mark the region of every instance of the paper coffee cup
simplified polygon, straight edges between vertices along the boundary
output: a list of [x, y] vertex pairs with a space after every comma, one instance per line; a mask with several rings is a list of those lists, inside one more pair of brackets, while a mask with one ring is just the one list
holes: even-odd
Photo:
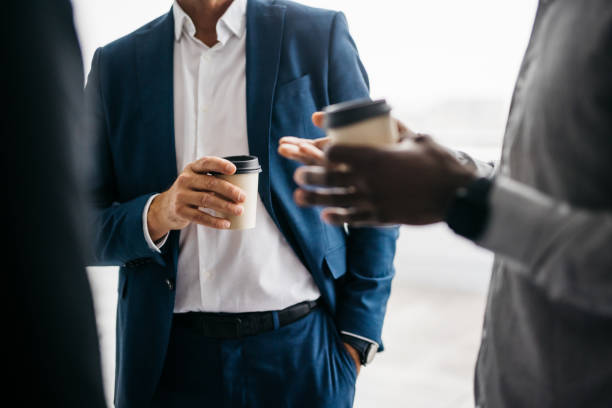
[[215, 177], [225, 180], [243, 190], [246, 195], [245, 201], [241, 204], [244, 208], [242, 215], [238, 216], [223, 214], [218, 215], [229, 220], [231, 224], [230, 230], [243, 230], [255, 228], [256, 222], [259, 174], [262, 170], [260, 166], [258, 158], [254, 156], [232, 156], [223, 158], [233, 163], [236, 167], [236, 173], [230, 176], [226, 175], [216, 174]]
[[399, 142], [399, 135], [396, 124], [391, 115], [391, 108], [384, 99], [374, 101], [367, 99], [363, 99], [329, 106], [324, 109], [325, 117], [324, 122], [327, 136], [331, 138], [331, 142], [335, 144], [377, 146], [387, 146]]

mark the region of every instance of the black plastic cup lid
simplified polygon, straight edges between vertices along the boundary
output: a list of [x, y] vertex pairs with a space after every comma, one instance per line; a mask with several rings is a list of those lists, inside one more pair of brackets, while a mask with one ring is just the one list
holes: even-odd
[[258, 173], [262, 172], [262, 170], [258, 158], [254, 156], [242, 155], [244, 156], [236, 156], [224, 157], [224, 159], [229, 161], [233, 163], [236, 167], [236, 174], [241, 174]]
[[392, 109], [387, 103], [385, 99], [377, 100], [373, 101], [369, 99], [361, 99], [337, 104], [329, 106], [324, 109], [325, 117], [325, 128], [338, 128], [350, 125], [369, 119], [390, 113]]

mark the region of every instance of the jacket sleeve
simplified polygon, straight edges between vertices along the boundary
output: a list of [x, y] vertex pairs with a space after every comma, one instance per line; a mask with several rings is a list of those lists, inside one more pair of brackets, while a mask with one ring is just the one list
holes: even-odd
[[88, 135], [91, 139], [91, 145], [94, 159], [89, 172], [89, 194], [92, 200], [93, 210], [91, 217], [93, 221], [95, 264], [102, 265], [122, 265], [138, 259], [150, 258], [163, 265], [164, 261], [162, 256], [150, 248], [145, 239], [143, 232], [143, 211], [149, 199], [154, 194], [147, 194], [125, 202], [118, 202], [118, 196], [116, 187], [112, 153], [109, 141], [109, 133], [107, 112], [103, 95], [102, 47], [95, 52], [86, 87], [86, 98], [89, 130]]
[[601, 315], [612, 316], [612, 213], [610, 209], [594, 210], [573, 207], [565, 203], [557, 201], [525, 185], [504, 177], [498, 177], [493, 186], [490, 199], [491, 213], [488, 227], [478, 244], [493, 251], [512, 262], [518, 262], [531, 280], [546, 293], [550, 299]]
[[[391, 289], [391, 282], [394, 275], [393, 262], [398, 234], [398, 227], [378, 228], [349, 228], [347, 234], [347, 275], [338, 287], [338, 302], [336, 318], [338, 329], [343, 332], [365, 338], [382, 345], [381, 334], [387, 303]], [[367, 74], [360, 59], [354, 42], [349, 33], [347, 21], [343, 13], [337, 13], [332, 24], [329, 49], [329, 61], [328, 84], [329, 99], [332, 104], [350, 100], [369, 97], [369, 83]]]

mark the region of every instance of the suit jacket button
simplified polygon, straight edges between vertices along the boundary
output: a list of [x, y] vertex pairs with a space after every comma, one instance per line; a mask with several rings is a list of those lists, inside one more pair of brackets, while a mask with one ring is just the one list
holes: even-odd
[[170, 291], [174, 290], [174, 284], [172, 280], [167, 278], [165, 282], [168, 287], [168, 288]]

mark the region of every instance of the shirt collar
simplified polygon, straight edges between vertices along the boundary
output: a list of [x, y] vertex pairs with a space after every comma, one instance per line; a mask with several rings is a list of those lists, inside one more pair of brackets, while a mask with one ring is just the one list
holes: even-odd
[[[219, 42], [223, 44], [233, 35], [240, 38], [246, 33], [246, 12], [247, 0], [234, 0], [218, 22], [216, 28]], [[176, 0], [173, 5], [173, 13], [175, 25], [175, 40], [179, 41], [183, 33], [193, 37], [196, 32], [195, 25], [187, 13], [181, 8]]]

